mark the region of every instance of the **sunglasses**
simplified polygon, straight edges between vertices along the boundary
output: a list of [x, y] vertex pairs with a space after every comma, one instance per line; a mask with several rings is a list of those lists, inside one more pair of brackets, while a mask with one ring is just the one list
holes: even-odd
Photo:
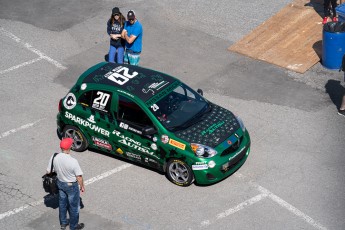
[[113, 16], [119, 16], [119, 14], [113, 14]]

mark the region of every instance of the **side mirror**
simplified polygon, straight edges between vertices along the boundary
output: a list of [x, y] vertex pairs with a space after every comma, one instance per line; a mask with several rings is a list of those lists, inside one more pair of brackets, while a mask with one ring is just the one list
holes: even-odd
[[154, 127], [147, 126], [149, 127], [144, 127], [142, 130], [142, 135], [146, 136], [147, 135], [152, 135], [156, 133], [157, 132]]
[[203, 91], [201, 89], [197, 89], [197, 93], [199, 93], [202, 97], [203, 95]]

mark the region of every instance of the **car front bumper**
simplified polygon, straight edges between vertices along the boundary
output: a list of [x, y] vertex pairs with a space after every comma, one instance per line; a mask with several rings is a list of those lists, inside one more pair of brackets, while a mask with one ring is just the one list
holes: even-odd
[[238, 151], [228, 156], [220, 157], [215, 161], [216, 165], [212, 168], [208, 167], [207, 169], [203, 170], [193, 170], [195, 178], [197, 184], [201, 184], [205, 185], [208, 184], [212, 184], [222, 180], [226, 178], [232, 174], [240, 168], [244, 163], [248, 157], [250, 152], [250, 138], [248, 133], [246, 130], [242, 144]]

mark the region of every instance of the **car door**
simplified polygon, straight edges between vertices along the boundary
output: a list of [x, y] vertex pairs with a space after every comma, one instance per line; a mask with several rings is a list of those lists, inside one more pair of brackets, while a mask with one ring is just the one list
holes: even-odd
[[133, 100], [127, 97], [118, 94], [117, 105], [117, 113], [116, 117], [118, 126], [116, 130], [113, 131], [114, 136], [121, 147], [117, 152], [118, 153], [129, 159], [158, 169], [161, 165], [160, 163], [162, 159], [158, 153], [157, 138], [157, 133], [156, 131], [149, 133], [143, 132], [143, 129], [148, 128], [152, 130], [155, 129], [154, 125], [143, 109]]
[[94, 148], [109, 152], [114, 151], [115, 146], [110, 141], [110, 136], [115, 127], [115, 121], [113, 112], [111, 111], [112, 97], [113, 97], [112, 92], [104, 90], [96, 89], [85, 91], [79, 98], [77, 104], [79, 107], [77, 116], [84, 120], [86, 122], [81, 122], [81, 126], [84, 126], [84, 133], [89, 140], [89, 145], [93, 146]]

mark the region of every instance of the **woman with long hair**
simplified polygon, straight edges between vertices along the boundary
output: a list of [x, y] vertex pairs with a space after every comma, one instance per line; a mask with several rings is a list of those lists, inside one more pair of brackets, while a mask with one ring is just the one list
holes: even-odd
[[123, 64], [124, 54], [124, 42], [121, 36], [125, 20], [125, 18], [121, 13], [118, 7], [114, 7], [112, 10], [112, 13], [110, 18], [107, 23], [107, 32], [110, 37], [110, 42], [109, 57], [108, 61], [114, 63], [116, 54], [117, 54], [116, 62], [120, 64]]

